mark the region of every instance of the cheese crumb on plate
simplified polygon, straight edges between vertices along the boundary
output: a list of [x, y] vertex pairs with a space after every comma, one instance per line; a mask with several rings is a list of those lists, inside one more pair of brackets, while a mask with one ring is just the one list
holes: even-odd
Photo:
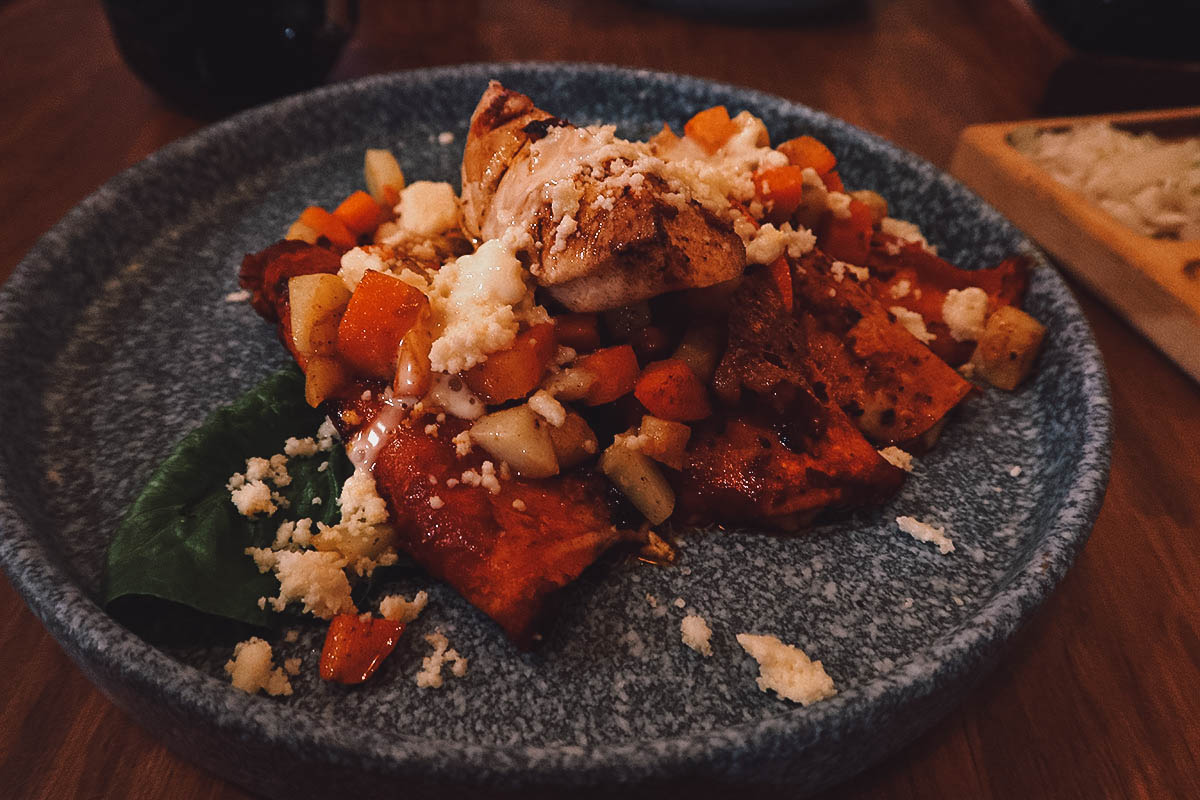
[[234, 646], [233, 658], [226, 663], [224, 669], [229, 674], [234, 687], [250, 694], [254, 694], [263, 689], [271, 696], [287, 696], [292, 694], [293, 690], [284, 669], [274, 665], [271, 645], [261, 638], [253, 637]]
[[784, 643], [775, 636], [741, 633], [736, 636], [738, 643], [759, 663], [759, 676], [756, 681], [762, 692], [773, 691], [781, 697], [806, 706], [837, 694], [832, 678], [825, 671], [821, 662], [812, 660], [799, 648]]
[[934, 526], [920, 521], [910, 516], [900, 516], [895, 519], [901, 530], [919, 541], [934, 543], [942, 554], [947, 554], [954, 551], [955, 547], [950, 538], [945, 535], [944, 528]]
[[694, 614], [688, 614], [681, 620], [681, 636], [683, 644], [707, 657], [711, 657], [713, 653], [711, 642], [712, 631], [708, 624], [701, 616]]

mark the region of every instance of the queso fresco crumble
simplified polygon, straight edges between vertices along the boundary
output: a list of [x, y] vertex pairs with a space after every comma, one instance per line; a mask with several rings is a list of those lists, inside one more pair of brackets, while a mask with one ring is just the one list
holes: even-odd
[[[893, 217], [877, 192], [845, 188], [831, 150], [809, 135], [773, 146], [762, 120], [718, 107], [698, 113], [679, 136], [668, 128], [645, 143], [622, 139], [613, 125], [572, 126], [493, 82], [476, 110], [464, 150], [462, 188], [435, 181], [408, 182], [389, 151], [368, 150], [363, 164], [368, 192], [355, 192], [332, 212], [312, 206], [299, 216], [282, 243], [247, 257], [240, 277], [256, 310], [274, 323], [305, 374], [305, 400], [330, 416], [314, 437], [287, 439], [280, 453], [251, 458], [227, 483], [231, 503], [245, 517], [280, 519], [271, 545], [245, 549], [260, 571], [277, 577], [280, 591], [257, 602], [277, 613], [292, 607], [330, 623], [319, 670], [323, 678], [351, 684], [365, 681], [427, 607], [430, 595], [387, 596], [368, 609], [353, 589], [406, 553], [495, 620], [520, 647], [539, 639], [533, 624], [548, 593], [567, 584], [612, 545], [634, 541], [645, 560], [669, 564], [677, 551], [654, 529], [662, 524], [697, 525], [736, 519], [789, 530], [807, 524], [823, 509], [885, 503], [932, 444], [946, 414], [972, 393], [960, 366], [1001, 388], [1013, 389], [1029, 374], [1045, 330], [1016, 306], [1026, 279], [1020, 260], [969, 273], [943, 261], [915, 224]], [[759, 665], [758, 688], [806, 705], [837, 692], [819, 660], [771, 635], [738, 633], [735, 640]], [[291, 459], [324, 459], [342, 445], [355, 468], [336, 497], [338, 520], [287, 519]], [[238, 689], [288, 695], [294, 659], [276, 667], [269, 642], [253, 639], [240, 643], [226, 669]], [[415, 684], [433, 690], [467, 674], [468, 661], [440, 630], [432, 630]], [[678, 616], [680, 642], [706, 659], [728, 656], [709, 622], [678, 599], [655, 610]], [[899, 529], [947, 554], [955, 549], [944, 529], [902, 515]], [[792, 419], [800, 408], [815, 422], [799, 439], [757, 422], [760, 415]], [[610, 490], [638, 522], [615, 521]]]

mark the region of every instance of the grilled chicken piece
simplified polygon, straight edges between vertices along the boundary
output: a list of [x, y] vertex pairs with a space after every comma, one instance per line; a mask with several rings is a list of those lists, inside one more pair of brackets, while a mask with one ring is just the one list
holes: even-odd
[[[602, 149], [598, 139], [535, 107], [529, 98], [492, 81], [474, 113], [462, 164], [464, 223], [468, 231], [485, 239], [499, 237], [514, 224], [532, 237], [525, 250], [533, 276], [555, 298], [573, 311], [593, 311], [615, 308], [669, 291], [713, 285], [741, 275], [746, 263], [744, 246], [730, 225], [668, 187], [666, 179], [651, 172], [640, 173], [632, 180], [604, 181], [614, 176], [612, 165], [621, 158], [595, 155]], [[601, 170], [579, 169], [580, 164], [599, 158]], [[568, 207], [578, 201], [578, 210], [563, 213], [563, 196]], [[544, 187], [554, 185], [554, 193], [571, 184], [552, 199]]]
[[504, 89], [498, 81], [491, 81], [473, 113], [463, 155], [461, 195], [464, 227], [469, 234], [477, 238], [481, 237], [481, 226], [501, 181], [520, 154], [525, 153], [532, 138], [545, 131], [550, 124], [558, 124], [558, 120], [549, 114], [536, 108], [528, 96]]

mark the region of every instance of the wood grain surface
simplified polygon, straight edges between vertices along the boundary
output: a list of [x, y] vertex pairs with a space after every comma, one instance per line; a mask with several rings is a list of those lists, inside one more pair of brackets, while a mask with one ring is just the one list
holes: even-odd
[[[1089, 543], [1059, 589], [1015, 641], [1000, 665], [947, 719], [898, 755], [830, 793], [829, 797], [874, 798], [982, 797], [991, 798], [1200, 797], [1200, 389], [1111, 313], [1078, 289], [1109, 367], [1114, 396], [1115, 436], [1110, 489]], [[336, 69], [333, 80], [404, 68], [468, 61], [554, 59], [606, 62], [690, 73], [772, 92], [842, 116], [946, 167], [959, 131], [967, 124], [1032, 117], [1050, 74], [1072, 55], [1018, 0], [876, 0], [821, 19], [781, 23], [691, 18], [618, 0], [436, 0], [405, 2], [363, 0], [359, 30]], [[0, 10], [0, 201], [6, 217], [0, 244], [0, 279], [7, 276], [38, 237], [84, 196], [120, 170], [204, 123], [166, 108], [120, 61], [95, 0], [2, 0]], [[0, 797], [239, 798], [248, 794], [168, 751], [97, 693], [1, 577], [0, 672]]]

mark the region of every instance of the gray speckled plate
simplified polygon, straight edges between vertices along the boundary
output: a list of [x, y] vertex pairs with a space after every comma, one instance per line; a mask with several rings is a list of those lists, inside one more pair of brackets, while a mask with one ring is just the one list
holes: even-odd
[[[273, 795], [320, 794], [324, 789], [413, 796], [461, 787], [651, 786], [684, 779], [703, 785], [780, 784], [807, 791], [839, 781], [902, 746], [954, 705], [1063, 574], [1086, 539], [1107, 482], [1110, 419], [1105, 374], [1088, 326], [1058, 275], [1011, 225], [958, 184], [916, 157], [835, 119], [774, 97], [688, 78], [595, 66], [484, 65], [390, 75], [332, 87], [247, 112], [172, 145], [108, 182], [41, 239], [0, 294], [0, 421], [0, 561], [32, 609], [97, 685], [178, 751], [236, 781]], [[485, 619], [446, 588], [414, 576], [397, 589], [431, 588], [432, 602], [374, 682], [356, 690], [322, 683], [314, 677], [320, 627], [276, 650], [305, 658], [295, 697], [283, 701], [234, 692], [220, 671], [229, 648], [155, 649], [117, 625], [95, 603], [105, 545], [120, 513], [173, 443], [204, 417], [286, 361], [272, 330], [243, 303], [226, 303], [242, 253], [270, 244], [305, 205], [333, 203], [360, 185], [363, 148], [382, 145], [396, 150], [410, 179], [455, 179], [468, 116], [490, 76], [578, 123], [615, 121], [625, 135], [644, 136], [716, 102], [762, 115], [776, 141], [809, 131], [836, 150], [847, 185], [881, 190], [901, 217], [916, 220], [950, 260], [976, 268], [1021, 251], [1037, 261], [1027, 306], [1050, 330], [1035, 378], [1013, 395], [989, 389], [969, 403], [890, 505], [793, 537], [709, 531], [692, 535], [673, 569], [610, 561], [591, 570], [567, 592], [558, 624], [539, 653], [523, 656]], [[823, 661], [841, 691], [833, 698], [803, 709], [756, 689], [756, 667], [733, 640], [742, 631], [777, 634]], [[416, 689], [413, 680], [425, 649], [421, 636], [436, 626], [470, 659], [470, 674], [438, 691]], [[944, 526], [958, 548], [948, 556], [899, 532], [892, 520], [902, 513]], [[681, 605], [704, 615], [714, 630], [714, 657], [704, 658], [680, 644]]]

